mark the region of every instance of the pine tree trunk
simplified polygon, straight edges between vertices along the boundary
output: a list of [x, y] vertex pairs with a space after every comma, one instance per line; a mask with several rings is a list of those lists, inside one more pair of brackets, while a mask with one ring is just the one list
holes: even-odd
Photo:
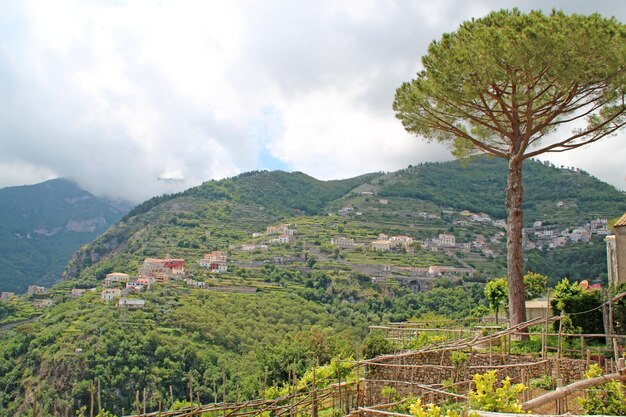
[[523, 198], [522, 175], [522, 168], [523, 158], [514, 155], [508, 161], [508, 182], [506, 190], [507, 230], [507, 274], [508, 282], [510, 326], [512, 327], [526, 321], [525, 306], [525, 295], [523, 279], [523, 259], [522, 236], [523, 221], [522, 202]]

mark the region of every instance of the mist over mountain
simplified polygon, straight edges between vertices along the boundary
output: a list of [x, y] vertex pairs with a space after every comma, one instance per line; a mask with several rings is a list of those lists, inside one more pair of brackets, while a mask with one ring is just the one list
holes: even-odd
[[129, 203], [97, 197], [79, 187], [71, 180], [60, 178], [33, 185], [0, 188], [0, 290], [22, 292], [31, 284], [50, 285], [59, 279], [64, 266], [69, 258], [80, 246], [91, 241], [122, 217], [131, 207]]

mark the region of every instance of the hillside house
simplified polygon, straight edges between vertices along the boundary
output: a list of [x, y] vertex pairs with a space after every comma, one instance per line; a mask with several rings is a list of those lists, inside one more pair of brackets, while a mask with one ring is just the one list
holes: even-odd
[[164, 284], [168, 283], [169, 279], [169, 276], [163, 272], [155, 272], [153, 277], [155, 281], [155, 283], [160, 283]]
[[146, 258], [141, 268], [139, 268], [138, 275], [145, 276], [155, 277], [157, 273], [161, 273], [168, 277], [168, 279], [176, 279], [183, 275], [184, 275], [184, 266], [185, 262], [184, 259], [164, 259]]
[[244, 244], [241, 246], [241, 250], [245, 252], [263, 251], [267, 251], [268, 250], [268, 246], [267, 245], [259, 244]]
[[74, 288], [73, 290], [72, 288], [70, 295], [72, 298], [76, 298], [81, 296], [86, 293], [87, 289], [82, 289]]
[[42, 309], [53, 305], [53, 300], [49, 299], [40, 299], [42, 300], [37, 300], [33, 302], [33, 307], [37, 308], [38, 309]]
[[227, 272], [228, 267], [227, 266], [228, 256], [226, 252], [220, 251], [215, 251], [204, 255], [204, 257], [199, 261], [200, 267], [209, 269], [212, 272], [218, 273], [222, 273]]
[[133, 282], [128, 282], [126, 285], [127, 292], [140, 292], [144, 290], [145, 289], [145, 285], [135, 281]]
[[138, 276], [136, 280], [134, 281], [138, 284], [143, 285], [147, 287], [150, 287], [156, 283], [156, 279], [154, 277], [150, 276]]
[[330, 243], [335, 246], [339, 248], [346, 249], [352, 249], [356, 246], [355, 245], [354, 239], [350, 239], [345, 237], [334, 237], [336, 238], [331, 238]]
[[185, 283], [189, 286], [195, 288], [206, 288], [207, 284], [204, 282], [200, 281], [196, 281], [190, 278], [186, 278], [188, 279], [185, 279]]
[[445, 266], [431, 265], [428, 270], [429, 275], [434, 276], [434, 277], [448, 275], [461, 276], [465, 276], [472, 277], [475, 271], [471, 268], [462, 268], [449, 266]]
[[405, 248], [413, 244], [415, 240], [411, 237], [407, 236], [400, 235], [402, 236], [393, 236], [389, 238], [389, 239], [393, 246], [401, 245], [405, 247]]
[[478, 213], [480, 214], [475, 214], [471, 215], [471, 218], [473, 221], [485, 223], [491, 223], [492, 221], [491, 217], [488, 214], [484, 213]]
[[12, 299], [15, 295], [13, 292], [9, 292], [3, 291], [0, 295], [0, 300], [3, 300], [7, 301]]
[[292, 235], [284, 234], [282, 234], [275, 238], [270, 240], [269, 243], [270, 244], [274, 245], [279, 244], [289, 244], [292, 240], [293, 239]]
[[448, 233], [442, 233], [441, 235], [440, 233], [438, 238], [433, 238], [432, 240], [435, 245], [443, 247], [455, 247], [456, 245], [455, 235]]
[[379, 204], [384, 205], [388, 205], [388, 199], [379, 199]]
[[129, 275], [124, 273], [114, 272], [106, 275], [104, 279], [104, 285], [106, 286], [110, 286], [114, 285], [118, 283], [125, 283], [129, 281], [130, 279]]
[[119, 298], [121, 295], [121, 290], [118, 288], [106, 288], [108, 289], [103, 289], [101, 295], [101, 299], [106, 302], [113, 300], [115, 298]]
[[295, 234], [295, 230], [289, 228], [290, 224], [283, 224], [279, 226], [270, 226], [266, 228], [266, 234], [267, 236], [274, 235], [287, 235], [292, 236]]
[[376, 240], [371, 243], [371, 246], [372, 250], [377, 251], [389, 251], [392, 249], [392, 245], [390, 241], [388, 240]]
[[48, 291], [45, 287], [41, 286], [34, 285], [30, 285], [27, 289], [27, 294], [28, 296], [39, 295], [44, 295], [48, 293]]

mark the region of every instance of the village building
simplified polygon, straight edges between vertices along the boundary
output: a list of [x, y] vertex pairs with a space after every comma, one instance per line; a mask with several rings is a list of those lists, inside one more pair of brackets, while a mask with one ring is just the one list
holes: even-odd
[[435, 245], [445, 247], [452, 247], [456, 246], [456, 242], [455, 237], [453, 234], [447, 233], [442, 233], [444, 234], [439, 234], [439, 238], [433, 238], [432, 240]]
[[406, 236], [393, 236], [389, 238], [389, 239], [393, 246], [394, 245], [402, 245], [406, 247], [411, 245], [414, 243], [414, 239], [412, 237]]
[[49, 299], [40, 299], [42, 300], [37, 300], [33, 302], [33, 307], [37, 308], [38, 309], [42, 309], [53, 305], [53, 300]]
[[118, 283], [125, 283], [129, 281], [130, 279], [129, 275], [124, 273], [114, 272], [106, 275], [104, 279], [104, 285], [107, 286], [111, 286]]
[[73, 288], [70, 294], [71, 297], [76, 298], [81, 296], [87, 292], [87, 289], [83, 289]]
[[218, 273], [222, 273], [227, 272], [228, 268], [227, 266], [228, 256], [226, 252], [220, 251], [214, 251], [204, 255], [204, 257], [199, 261], [200, 267], [209, 269], [212, 272]]
[[136, 280], [135, 279], [135, 283], [146, 286], [146, 287], [150, 287], [156, 283], [156, 279], [154, 277], [150, 276], [146, 276], [142, 275], [143, 276], [138, 276]]
[[434, 276], [452, 275], [461, 276], [465, 276], [472, 277], [475, 271], [471, 268], [461, 268], [449, 266], [445, 266], [431, 265], [428, 270], [429, 275]]
[[206, 288], [206, 283], [201, 281], [196, 281], [190, 278], [186, 278], [188, 279], [185, 279], [185, 282], [188, 286], [196, 288]]
[[[171, 258], [165, 259], [145, 258], [143, 265], [139, 268], [138, 275], [141, 276], [147, 276], [156, 278], [157, 274], [164, 274], [167, 278], [167, 280], [179, 278], [184, 275], [184, 266], [185, 262], [184, 259], [173, 259]], [[161, 275], [159, 275], [159, 282], [165, 282]]]
[[388, 240], [376, 240], [371, 243], [371, 246], [372, 250], [377, 251], [389, 251], [392, 249], [392, 245], [390, 241]]
[[387, 205], [388, 203], [388, 199], [379, 199], [379, 204], [383, 205]]
[[241, 246], [241, 250], [245, 252], [261, 251], [265, 251], [269, 250], [267, 245], [257, 244], [244, 244]]
[[108, 289], [103, 289], [101, 295], [101, 299], [106, 302], [110, 301], [121, 296], [121, 290], [118, 288], [106, 288]]
[[335, 246], [339, 248], [346, 249], [352, 249], [356, 246], [355, 245], [354, 239], [350, 239], [345, 237], [334, 237], [336, 238], [331, 238], [330, 243]]
[[33, 285], [29, 285], [27, 289], [27, 294], [28, 296], [39, 295], [43, 295], [48, 293], [48, 291], [45, 287], [41, 286]]
[[15, 294], [13, 292], [9, 292], [3, 291], [0, 295], [0, 300], [4, 300], [7, 301], [13, 298]]
[[289, 244], [292, 240], [293, 239], [292, 235], [284, 234], [268, 241], [270, 242], [268, 243], [273, 245], [282, 244]]
[[552, 317], [553, 315], [552, 309], [549, 302], [548, 298], [537, 298], [539, 299], [527, 300], [525, 303], [526, 316], [527, 320], [532, 320], [540, 318]]
[[279, 226], [270, 226], [266, 228], [266, 234], [267, 236], [280, 234], [278, 235], [287, 235], [292, 236], [295, 234], [295, 230], [289, 228], [289, 224], [283, 224]]
[[145, 289], [145, 285], [135, 281], [133, 282], [128, 282], [126, 285], [127, 292], [140, 292], [144, 290]]
[[619, 286], [621, 284], [626, 282], [626, 213], [613, 225], [615, 234], [605, 238], [607, 245], [607, 256], [608, 278], [609, 285]]

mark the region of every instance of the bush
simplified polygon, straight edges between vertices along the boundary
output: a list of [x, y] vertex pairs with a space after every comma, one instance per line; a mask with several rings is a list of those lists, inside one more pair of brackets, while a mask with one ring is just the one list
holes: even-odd
[[[600, 386], [593, 387], [586, 390], [583, 397], [579, 399], [585, 413], [595, 415], [626, 415], [626, 397], [624, 393], [626, 386], [618, 381], [614, 380], [606, 383]], [[593, 364], [585, 374], [585, 378], [593, 378], [602, 375], [602, 370], [599, 365]]]

